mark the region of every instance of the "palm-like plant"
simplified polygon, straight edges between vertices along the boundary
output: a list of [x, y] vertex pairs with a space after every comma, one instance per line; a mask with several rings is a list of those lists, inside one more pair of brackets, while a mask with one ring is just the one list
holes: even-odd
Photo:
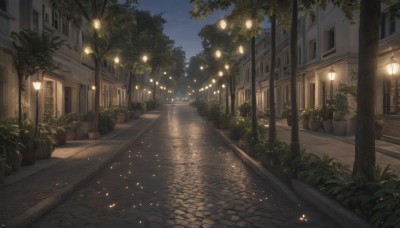
[[17, 70], [19, 88], [18, 86], [18, 122], [21, 123], [22, 119], [22, 109], [21, 94], [25, 87], [24, 82], [29, 76], [39, 72], [49, 71], [54, 69], [52, 58], [55, 50], [56, 50], [65, 42], [58, 37], [52, 37], [45, 33], [39, 34], [38, 32], [27, 30], [23, 30], [19, 32], [11, 32], [12, 44], [14, 49], [13, 56], [15, 69]]

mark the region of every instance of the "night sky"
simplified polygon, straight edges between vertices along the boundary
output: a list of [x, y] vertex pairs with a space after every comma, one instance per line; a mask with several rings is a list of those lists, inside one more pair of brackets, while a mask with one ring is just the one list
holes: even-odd
[[167, 20], [164, 30], [166, 35], [167, 35], [173, 40], [175, 40], [175, 46], [182, 46], [186, 54], [187, 61], [189, 61], [191, 57], [202, 51], [201, 40], [198, 36], [198, 33], [204, 25], [213, 23], [225, 14], [222, 12], [217, 12], [202, 21], [194, 20], [190, 18], [189, 12], [192, 8], [192, 6], [188, 0], [139, 0], [138, 8], [151, 11], [154, 14], [163, 13], [163, 17]]

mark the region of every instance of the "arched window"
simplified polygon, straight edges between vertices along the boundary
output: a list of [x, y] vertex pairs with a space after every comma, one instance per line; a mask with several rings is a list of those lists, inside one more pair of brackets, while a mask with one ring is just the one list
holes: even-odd
[[0, 65], [0, 116], [6, 116], [7, 112], [7, 80], [5, 70]]

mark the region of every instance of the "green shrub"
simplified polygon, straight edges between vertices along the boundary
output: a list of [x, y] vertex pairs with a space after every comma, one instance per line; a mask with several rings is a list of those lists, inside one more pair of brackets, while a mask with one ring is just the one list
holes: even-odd
[[98, 130], [100, 133], [100, 134], [104, 134], [113, 130], [115, 126], [116, 122], [115, 116], [115, 112], [111, 110], [104, 110], [99, 113], [99, 117]]
[[17, 154], [16, 155], [18, 148], [22, 147], [22, 144], [20, 143], [19, 130], [18, 126], [14, 121], [10, 121], [5, 119], [0, 119], [0, 158], [2, 158], [5, 164], [11, 167], [13, 163], [13, 159], [15, 161]]
[[207, 116], [208, 110], [208, 105], [203, 101], [199, 101], [196, 105], [198, 112], [200, 116]]
[[241, 105], [239, 107], [239, 112], [241, 117], [250, 117], [251, 113], [251, 111], [252, 107], [250, 102], [248, 101], [245, 102]]
[[221, 112], [220, 115], [220, 124], [226, 126], [230, 127], [229, 126], [230, 124], [232, 119], [231, 115], [227, 114], [223, 112]]
[[220, 104], [216, 101], [210, 101], [208, 105], [208, 111], [207, 115], [209, 120], [213, 122], [214, 126], [218, 127], [220, 123], [221, 108]]
[[132, 103], [132, 110], [135, 111], [142, 111], [144, 108], [144, 104], [140, 102], [135, 102], [137, 103]]
[[247, 135], [248, 132], [250, 132], [251, 128], [250, 120], [247, 118], [236, 118], [231, 121], [230, 130], [230, 138], [234, 140], [244, 139]]
[[148, 101], [146, 101], [146, 108], [147, 110], [151, 110], [155, 108], [155, 102], [152, 100]]

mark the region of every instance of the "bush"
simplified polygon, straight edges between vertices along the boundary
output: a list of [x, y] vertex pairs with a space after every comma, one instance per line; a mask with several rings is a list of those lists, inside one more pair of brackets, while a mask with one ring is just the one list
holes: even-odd
[[251, 127], [250, 120], [247, 118], [236, 118], [231, 121], [230, 130], [230, 138], [234, 140], [244, 139], [247, 135], [249, 131], [250, 133]]
[[249, 101], [244, 102], [242, 105], [239, 106], [239, 112], [241, 117], [250, 117], [251, 113], [252, 106], [251, 105]]
[[229, 127], [232, 117], [228, 114], [221, 112], [220, 115], [220, 125], [222, 125], [228, 127]]
[[148, 101], [146, 101], [145, 105], [146, 103], [146, 108], [147, 110], [151, 110], [155, 108], [155, 102], [152, 100]]
[[98, 130], [100, 133], [100, 134], [104, 134], [113, 130], [115, 126], [116, 123], [115, 114], [116, 113], [111, 110], [104, 110], [99, 113], [99, 117]]
[[211, 101], [208, 105], [208, 111], [207, 115], [209, 120], [213, 122], [214, 126], [218, 127], [220, 123], [221, 107], [219, 103], [215, 101]]
[[144, 107], [144, 104], [140, 102], [136, 102], [138, 103], [132, 103], [132, 111], [143, 111]]
[[208, 106], [204, 101], [200, 101], [196, 104], [197, 110], [200, 116], [207, 116], [208, 114]]

